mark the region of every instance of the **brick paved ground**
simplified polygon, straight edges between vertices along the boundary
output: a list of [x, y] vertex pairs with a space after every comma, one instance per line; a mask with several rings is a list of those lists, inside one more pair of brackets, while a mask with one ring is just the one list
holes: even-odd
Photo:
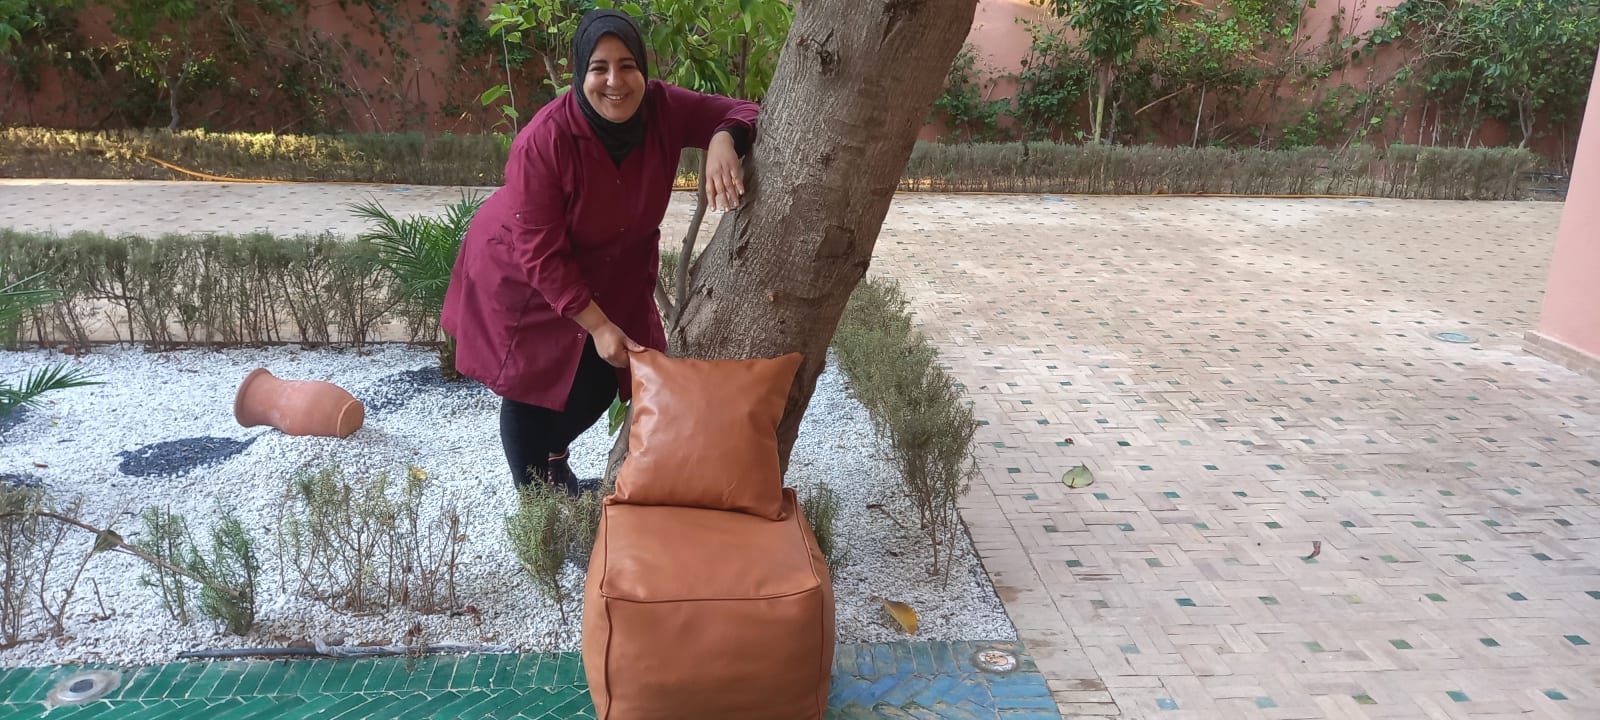
[[[986, 423], [981, 432], [983, 473], [962, 513], [1011, 612], [1068, 714], [1179, 718], [1600, 717], [1600, 588], [1594, 558], [1600, 549], [1600, 385], [1520, 351], [1520, 335], [1535, 323], [1559, 205], [1011, 197], [953, 209], [933, 199], [903, 202], [880, 242], [875, 272], [899, 279]], [[1059, 477], [1081, 462], [1099, 478], [1089, 489], [1069, 490]], [[1479, 342], [1455, 345], [1432, 338], [1439, 331], [1466, 332]]]
[[[1521, 334], [1534, 326], [1560, 207], [1554, 204], [901, 196], [887, 220], [873, 272], [899, 279], [982, 417], [981, 474], [962, 513], [1012, 617], [1067, 715], [1172, 718], [1600, 718], [1600, 597], [1600, 510], [1600, 385], [1521, 351]], [[339, 203], [364, 196], [371, 188], [310, 188], [290, 201], [251, 186], [191, 186], [183, 208], [164, 201], [160, 185], [54, 187], [54, 210], [22, 210], [0, 201], [0, 224], [92, 228], [80, 208], [91, 206], [120, 225], [182, 229], [221, 202], [248, 209], [216, 217], [281, 232], [344, 223]], [[1082, 462], [1099, 478], [1083, 491], [1064, 488], [1059, 475]], [[398, 190], [420, 207], [455, 198], [455, 190]], [[1465, 333], [1477, 341], [1455, 345], [1432, 337], [1441, 330]], [[679, 201], [665, 231], [681, 229], [688, 207]], [[40, 190], [0, 183], [0, 194], [15, 198]]]

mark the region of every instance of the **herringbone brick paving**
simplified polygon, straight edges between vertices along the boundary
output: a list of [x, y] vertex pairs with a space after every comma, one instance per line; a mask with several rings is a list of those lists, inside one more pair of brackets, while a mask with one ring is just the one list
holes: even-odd
[[[1593, 559], [1600, 548], [1600, 385], [1521, 351], [1520, 336], [1535, 325], [1560, 205], [1265, 200], [984, 197], [958, 202], [901, 198], [879, 242], [873, 273], [897, 279], [980, 417], [982, 476], [963, 504], [963, 515], [1009, 610], [1068, 715], [1180, 718], [1600, 718], [1600, 579]], [[1060, 475], [1081, 462], [1098, 477], [1089, 489], [1068, 490]], [[1432, 337], [1439, 331], [1464, 331], [1478, 342], [1452, 345]]]
[[[103, 698], [85, 704], [49, 707], [45, 702], [52, 687], [70, 682], [78, 670], [118, 668], [20, 668], [0, 672], [0, 716], [8, 719], [97, 720], [204, 718], [211, 720], [264, 720], [268, 718], [338, 718], [342, 720], [377, 720], [385, 718], [430, 718], [438, 720], [570, 720], [595, 716], [578, 653], [557, 653], [330, 660], [250, 660], [182, 663], [123, 669], [121, 683]], [[1054, 700], [1037, 668], [1017, 643], [931, 643], [844, 644], [837, 647], [827, 718], [833, 720], [913, 718], [929, 720], [1048, 720], [1059, 717]], [[972, 655], [991, 648], [1013, 653], [1019, 661], [1014, 671], [999, 674], [979, 670]]]

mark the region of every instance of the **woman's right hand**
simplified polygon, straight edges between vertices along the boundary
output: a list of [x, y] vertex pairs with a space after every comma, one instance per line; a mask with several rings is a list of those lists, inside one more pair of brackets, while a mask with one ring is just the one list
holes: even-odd
[[604, 327], [594, 332], [593, 337], [598, 354], [609, 364], [617, 368], [625, 368], [629, 366], [629, 352], [642, 352], [645, 348], [628, 338], [624, 332], [614, 324], [608, 322]]

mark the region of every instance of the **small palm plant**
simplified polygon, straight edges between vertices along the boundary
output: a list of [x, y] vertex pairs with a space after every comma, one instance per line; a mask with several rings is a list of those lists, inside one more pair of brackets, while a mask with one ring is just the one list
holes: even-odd
[[[22, 407], [36, 405], [41, 396], [50, 392], [79, 387], [103, 384], [80, 370], [61, 364], [55, 364], [31, 371], [20, 383], [13, 385], [11, 381], [0, 378], [0, 419]], [[27, 287], [45, 274], [39, 273], [0, 288], [0, 333], [7, 340], [14, 340], [16, 331], [23, 317], [28, 311], [55, 302], [61, 294], [57, 289]]]
[[[347, 206], [358, 215], [372, 221], [371, 230], [359, 236], [360, 240], [373, 243], [378, 250], [380, 263], [394, 276], [399, 285], [402, 302], [409, 304], [417, 314], [437, 318], [442, 311], [453, 267], [472, 218], [485, 200], [481, 195], [464, 193], [461, 200], [448, 206], [441, 217], [421, 216], [399, 220], [374, 199]], [[454, 381], [461, 378], [455, 367], [455, 340], [445, 333], [445, 342], [440, 351], [440, 372], [445, 379]]]

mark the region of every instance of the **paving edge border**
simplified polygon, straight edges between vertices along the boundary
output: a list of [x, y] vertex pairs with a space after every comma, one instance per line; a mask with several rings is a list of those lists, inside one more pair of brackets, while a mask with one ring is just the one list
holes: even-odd
[[1524, 351], [1600, 382], [1600, 356], [1593, 355], [1560, 340], [1537, 331], [1527, 331], [1523, 338]]

